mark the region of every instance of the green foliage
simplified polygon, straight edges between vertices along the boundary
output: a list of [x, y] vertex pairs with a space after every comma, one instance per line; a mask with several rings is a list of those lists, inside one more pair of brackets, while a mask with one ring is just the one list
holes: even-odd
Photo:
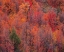
[[17, 35], [15, 30], [13, 29], [11, 33], [10, 38], [14, 45], [14, 48], [15, 50], [18, 49], [18, 46], [21, 42], [18, 36]]

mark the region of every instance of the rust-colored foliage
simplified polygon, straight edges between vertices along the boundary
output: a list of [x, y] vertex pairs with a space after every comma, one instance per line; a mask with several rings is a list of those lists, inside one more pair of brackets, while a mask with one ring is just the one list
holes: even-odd
[[30, 6], [32, 6], [32, 1], [30, 0], [26, 0], [24, 1], [29, 2]]
[[[0, 52], [64, 52], [64, 0], [0, 0]], [[17, 43], [15, 43], [17, 46], [16, 48], [14, 45], [14, 41], [15, 42], [13, 39], [13, 43], [10, 38], [10, 37], [12, 30], [13, 29], [15, 30], [15, 34], [19, 37], [18, 38], [21, 42], [21, 43], [17, 45]], [[17, 38], [15, 36], [11, 36], [14, 38], [12, 39], [16, 38], [15, 39]], [[17, 50], [14, 49], [17, 48]]]
[[58, 7], [60, 4], [60, 0], [48, 0], [48, 2], [51, 6], [56, 7]]

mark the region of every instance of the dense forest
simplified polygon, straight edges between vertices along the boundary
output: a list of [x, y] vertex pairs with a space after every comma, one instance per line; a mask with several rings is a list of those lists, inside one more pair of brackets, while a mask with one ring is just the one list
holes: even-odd
[[64, 0], [0, 0], [0, 52], [64, 52]]

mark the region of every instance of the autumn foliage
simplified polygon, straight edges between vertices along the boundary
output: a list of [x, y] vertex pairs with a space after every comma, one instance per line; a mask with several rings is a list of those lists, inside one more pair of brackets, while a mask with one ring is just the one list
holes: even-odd
[[0, 0], [0, 52], [64, 52], [64, 0]]

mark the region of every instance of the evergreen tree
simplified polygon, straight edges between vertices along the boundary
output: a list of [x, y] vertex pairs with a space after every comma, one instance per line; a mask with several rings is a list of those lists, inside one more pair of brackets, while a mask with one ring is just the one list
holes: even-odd
[[21, 42], [21, 41], [17, 35], [15, 30], [13, 28], [10, 36], [10, 38], [14, 45], [14, 50], [15, 52], [18, 51], [18, 46]]

